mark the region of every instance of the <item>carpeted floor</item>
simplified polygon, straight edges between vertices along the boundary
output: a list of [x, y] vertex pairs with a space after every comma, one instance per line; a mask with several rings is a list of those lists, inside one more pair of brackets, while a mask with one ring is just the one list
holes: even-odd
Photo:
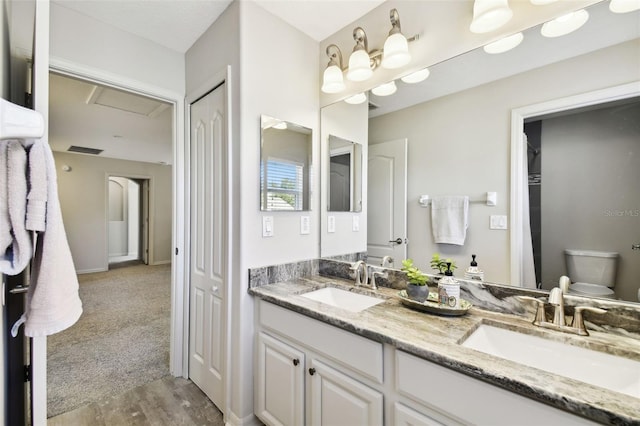
[[74, 326], [48, 338], [48, 417], [53, 416], [94, 401], [153, 381], [169, 374], [170, 294], [170, 265], [151, 266], [136, 265], [104, 272], [80, 275], [80, 294], [84, 310], [82, 317]]

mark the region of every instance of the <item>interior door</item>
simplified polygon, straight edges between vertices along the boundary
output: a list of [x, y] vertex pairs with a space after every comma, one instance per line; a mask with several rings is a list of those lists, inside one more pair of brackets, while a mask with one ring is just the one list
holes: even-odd
[[224, 409], [223, 380], [224, 327], [225, 255], [223, 249], [225, 245], [223, 227], [226, 222], [223, 211], [225, 169], [224, 171], [225, 110], [224, 97], [225, 89], [223, 84], [190, 106], [191, 189], [190, 270], [190, 319], [189, 342], [189, 377], [220, 409]]
[[383, 143], [369, 145], [368, 164], [368, 198], [369, 202], [367, 246], [368, 260], [371, 264], [380, 264], [384, 256], [390, 256], [392, 260], [390, 266], [397, 268], [401, 267], [401, 261], [407, 257], [406, 219], [407, 199], [407, 138]]
[[150, 179], [144, 179], [140, 181], [141, 187], [140, 191], [141, 199], [140, 203], [141, 207], [140, 222], [140, 252], [143, 263], [147, 265], [149, 264], [149, 207]]

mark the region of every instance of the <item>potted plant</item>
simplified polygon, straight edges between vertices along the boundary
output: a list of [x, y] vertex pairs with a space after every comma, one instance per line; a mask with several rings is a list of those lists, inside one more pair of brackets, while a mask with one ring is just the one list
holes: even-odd
[[437, 271], [442, 275], [446, 272], [448, 267], [448, 263], [452, 264], [450, 267], [451, 271], [455, 270], [457, 267], [455, 263], [452, 259], [447, 258], [447, 259], [440, 257], [439, 253], [434, 253], [431, 259], [430, 264], [431, 268]]
[[406, 291], [409, 298], [422, 303], [427, 299], [429, 292], [429, 288], [427, 284], [428, 280], [427, 276], [423, 274], [421, 270], [415, 266], [412, 259], [406, 259], [402, 261], [402, 270], [406, 273], [408, 281]]

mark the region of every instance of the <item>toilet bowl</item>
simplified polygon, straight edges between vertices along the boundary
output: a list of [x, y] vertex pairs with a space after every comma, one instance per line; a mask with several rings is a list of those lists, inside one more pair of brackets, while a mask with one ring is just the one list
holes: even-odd
[[569, 293], [584, 296], [610, 298], [614, 299], [617, 298], [613, 289], [615, 285], [615, 281], [617, 266], [618, 253], [613, 252], [585, 250], [565, 249], [565, 259], [568, 275], [573, 283], [569, 285]]

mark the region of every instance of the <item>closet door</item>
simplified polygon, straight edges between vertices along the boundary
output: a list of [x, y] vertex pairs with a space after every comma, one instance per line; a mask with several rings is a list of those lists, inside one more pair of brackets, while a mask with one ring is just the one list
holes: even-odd
[[191, 175], [190, 286], [189, 372], [189, 377], [212, 401], [219, 409], [224, 410], [224, 382], [225, 302], [225, 268], [226, 262], [224, 232], [227, 221], [224, 214], [225, 186], [225, 153], [224, 149], [226, 137], [225, 120], [225, 86], [221, 85], [204, 97], [191, 105], [190, 109], [191, 129]]

